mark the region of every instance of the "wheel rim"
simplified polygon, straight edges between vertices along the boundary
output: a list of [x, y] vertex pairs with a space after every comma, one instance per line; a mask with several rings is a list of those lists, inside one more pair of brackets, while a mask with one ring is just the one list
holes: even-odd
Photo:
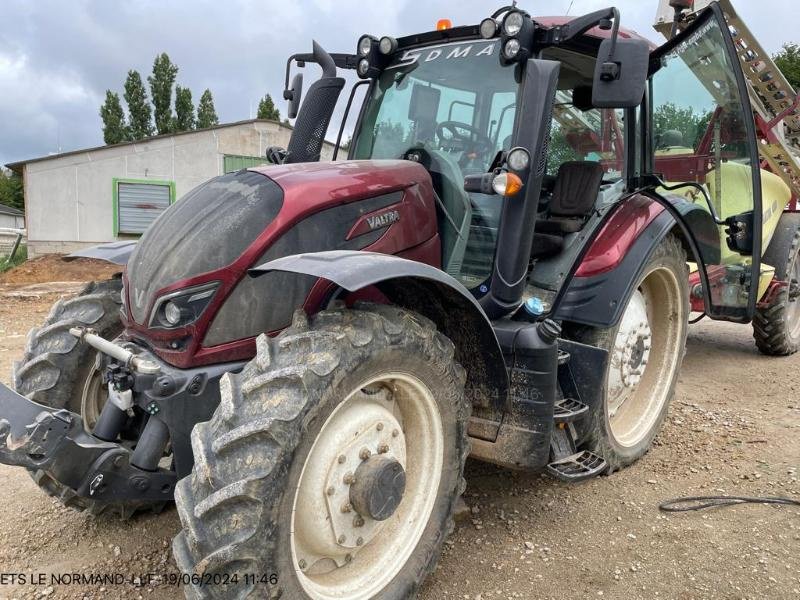
[[103, 373], [97, 363], [97, 354], [92, 361], [92, 366], [85, 381], [82, 389], [80, 413], [83, 421], [85, 431], [91, 433], [95, 426], [108, 397], [108, 391], [103, 377]]
[[[305, 461], [294, 496], [290, 537], [292, 556], [299, 581], [307, 594], [315, 600], [349, 599], [357, 600], [375, 597], [394, 578], [409, 558], [420, 539], [432, 512], [441, 478], [444, 449], [441, 415], [431, 392], [418, 378], [405, 373], [388, 373], [362, 383], [336, 408], [323, 425]], [[388, 520], [379, 521], [357, 512], [350, 502], [350, 487], [354, 482], [354, 470], [367, 459], [367, 452], [397, 461], [405, 471], [406, 481], [402, 500]]]
[[611, 434], [618, 444], [625, 447], [634, 447], [646, 438], [655, 425], [670, 394], [673, 379], [680, 362], [684, 323], [680, 285], [672, 270], [661, 267], [648, 273], [640, 286], [634, 293], [623, 314], [610, 358], [606, 399], [606, 416]]
[[794, 340], [800, 338], [800, 300], [798, 292], [800, 292], [800, 259], [795, 258], [794, 264], [791, 270], [791, 274], [789, 284], [789, 290], [788, 305], [786, 309], [787, 327], [790, 337]]

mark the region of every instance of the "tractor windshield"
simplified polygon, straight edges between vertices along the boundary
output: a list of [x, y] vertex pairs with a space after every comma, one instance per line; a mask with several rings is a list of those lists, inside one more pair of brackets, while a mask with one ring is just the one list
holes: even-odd
[[464, 192], [465, 175], [487, 172], [499, 150], [510, 148], [516, 110], [518, 85], [514, 66], [502, 67], [498, 58], [499, 46], [497, 41], [476, 40], [402, 51], [383, 72], [373, 87], [354, 144], [353, 159], [386, 159], [409, 158], [420, 162], [429, 170], [440, 201], [440, 232], [443, 254], [443, 268], [470, 289], [484, 282], [491, 273], [502, 202], [498, 197]]

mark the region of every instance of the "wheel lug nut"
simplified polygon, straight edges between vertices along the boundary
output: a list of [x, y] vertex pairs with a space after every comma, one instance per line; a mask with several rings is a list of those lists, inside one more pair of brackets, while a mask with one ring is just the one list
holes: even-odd
[[328, 487], [326, 491], [326, 494], [330, 496], [334, 495], [335, 491], [334, 487], [332, 486], [330, 487]]
[[399, 430], [395, 429], [392, 432], [392, 437], [398, 437], [399, 433]]
[[358, 537], [356, 541], [356, 545], [359, 546], [361, 546], [363, 543], [363, 539], [362, 537]]
[[384, 428], [384, 424], [379, 422], [376, 427], [377, 431], [382, 431]]
[[388, 444], [383, 443], [378, 446], [378, 450], [377, 450], [379, 454], [384, 454], [388, 452], [389, 448]]
[[350, 503], [344, 503], [341, 507], [341, 512], [344, 513], [348, 513], [352, 511], [352, 507]]
[[345, 562], [349, 563], [350, 562], [352, 561], [352, 556], [351, 554], [347, 554], [345, 557]]
[[354, 517], [353, 522], [353, 527], [360, 527], [364, 526], [365, 523], [363, 517], [359, 516]]
[[344, 475], [343, 479], [343, 483], [347, 485], [351, 485], [355, 482], [355, 478], [353, 473], [349, 472]]
[[344, 455], [340, 455], [338, 458], [338, 463], [341, 464], [345, 463], [346, 461], [346, 456]]
[[359, 458], [362, 460], [366, 460], [369, 459], [371, 455], [371, 451], [366, 448], [362, 448], [359, 454]]
[[345, 543], [346, 539], [345, 535], [340, 535], [337, 540], [339, 544], [343, 544]]
[[305, 569], [307, 566], [307, 564], [305, 560], [302, 559], [299, 561], [299, 565], [300, 569]]

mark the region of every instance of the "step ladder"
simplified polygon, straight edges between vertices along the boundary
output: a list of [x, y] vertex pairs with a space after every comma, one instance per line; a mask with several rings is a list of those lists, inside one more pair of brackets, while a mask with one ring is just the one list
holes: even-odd
[[[737, 13], [730, 0], [695, 0], [692, 12], [687, 14], [687, 20], [678, 26], [685, 27], [714, 1], [718, 2], [724, 13], [747, 82], [750, 99], [755, 114], [761, 159], [771, 171], [780, 177], [791, 190], [795, 201], [800, 197], [800, 97]], [[674, 20], [674, 10], [669, 5], [669, 0], [661, 0], [654, 28], [669, 39]]]

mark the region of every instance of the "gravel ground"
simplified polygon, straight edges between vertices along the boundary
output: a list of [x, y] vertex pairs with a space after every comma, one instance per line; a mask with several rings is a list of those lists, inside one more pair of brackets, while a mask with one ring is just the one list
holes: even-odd
[[[800, 355], [784, 359], [765, 358], [755, 352], [749, 327], [705, 322], [691, 328], [688, 351], [670, 416], [653, 450], [632, 469], [570, 487], [538, 475], [514, 473], [478, 463], [468, 465], [466, 501], [470, 510], [447, 543], [446, 553], [421, 593], [422, 600], [455, 599], [480, 600], [554, 598], [680, 598], [800, 598], [800, 509], [790, 507], [748, 506], [669, 516], [658, 512], [658, 502], [677, 496], [711, 494], [800, 496], [800, 369]], [[182, 597], [179, 588], [149, 580], [147, 575], [176, 573], [169, 544], [180, 523], [174, 509], [122, 523], [106, 518], [97, 519], [65, 509], [39, 491], [24, 471], [0, 466], [0, 598], [134, 598], [163, 599]], [[0, 288], [0, 382], [9, 383], [12, 362], [20, 356], [28, 329], [42, 322], [56, 296], [46, 291], [32, 297], [10, 297]], [[50, 573], [121, 573], [125, 583], [51, 585]], [[24, 574], [27, 583], [12, 582], [12, 574]]]

